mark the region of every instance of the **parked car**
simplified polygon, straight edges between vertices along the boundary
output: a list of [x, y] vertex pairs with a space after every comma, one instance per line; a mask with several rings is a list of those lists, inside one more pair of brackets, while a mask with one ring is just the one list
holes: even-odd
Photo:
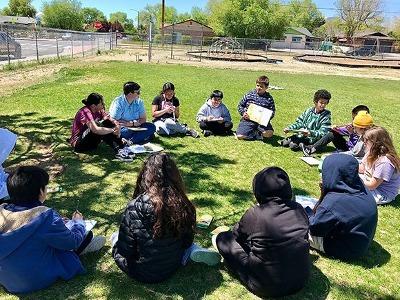
[[373, 46], [364, 46], [357, 48], [353, 50], [346, 52], [346, 55], [357, 56], [373, 56], [376, 54], [375, 47]]
[[[5, 32], [0, 32], [0, 55], [8, 55], [8, 53], [13, 56], [14, 59], [19, 59], [22, 57], [21, 52], [21, 47], [20, 43], [15, 40], [15, 39]], [[8, 42], [8, 47], [7, 45]]]
[[72, 33], [66, 32], [68, 33], [65, 33], [61, 36], [62, 40], [71, 40], [72, 38]]

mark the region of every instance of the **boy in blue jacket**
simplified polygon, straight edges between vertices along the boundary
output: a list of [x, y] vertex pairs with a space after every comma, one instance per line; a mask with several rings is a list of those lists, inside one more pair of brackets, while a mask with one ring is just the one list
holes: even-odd
[[47, 194], [46, 187], [49, 181], [49, 175], [41, 168], [33, 166], [22, 166], [8, 177], [7, 186], [10, 197], [9, 203], [0, 204], [0, 284], [11, 293], [26, 293], [45, 288], [60, 278], [68, 280], [77, 275], [83, 273], [84, 269], [79, 259], [78, 254], [101, 248], [105, 241], [104, 236], [100, 239], [86, 233], [82, 215], [78, 212], [74, 213], [72, 220], [74, 224], [69, 230], [65, 225], [63, 219], [55, 210], [43, 205]]

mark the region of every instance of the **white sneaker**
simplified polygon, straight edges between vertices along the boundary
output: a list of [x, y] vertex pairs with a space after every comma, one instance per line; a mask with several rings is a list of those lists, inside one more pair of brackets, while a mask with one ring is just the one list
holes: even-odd
[[216, 238], [217, 240], [217, 234], [213, 234], [215, 235], [212, 235], [212, 240], [211, 238], [212, 244], [213, 246], [216, 251], [219, 251], [217, 245]]
[[107, 239], [103, 236], [94, 236], [88, 245], [80, 254], [81, 255], [83, 255], [87, 253], [99, 251], [105, 244], [106, 240]]
[[217, 251], [200, 247], [196, 247], [190, 254], [190, 259], [195, 262], [202, 263], [204, 263], [210, 266], [213, 266], [219, 264], [221, 260], [221, 256]]
[[122, 161], [129, 162], [133, 161], [135, 154], [128, 148], [130, 147], [124, 147], [123, 149], [119, 149], [118, 153], [114, 156], [118, 159]]

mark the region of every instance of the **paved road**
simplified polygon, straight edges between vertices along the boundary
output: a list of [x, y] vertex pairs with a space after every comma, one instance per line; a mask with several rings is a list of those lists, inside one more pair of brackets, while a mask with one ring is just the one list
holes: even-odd
[[[97, 51], [98, 46], [101, 50], [105, 49], [109, 49], [109, 44], [105, 44], [110, 41], [102, 39], [96, 40], [73, 40], [75, 41], [67, 40], [60, 40], [56, 41], [55, 39], [39, 39], [37, 44], [38, 49], [39, 57], [46, 56], [57, 56], [57, 46], [59, 55], [71, 55], [73, 50], [74, 55], [82, 55], [82, 50], [84, 53], [89, 52], [88, 54], [92, 54], [92, 47], [94, 52]], [[32, 59], [36, 59], [36, 44], [34, 39], [15, 39], [21, 45], [22, 59], [27, 60]], [[7, 55], [0, 55], [0, 61], [7, 61], [8, 59]]]

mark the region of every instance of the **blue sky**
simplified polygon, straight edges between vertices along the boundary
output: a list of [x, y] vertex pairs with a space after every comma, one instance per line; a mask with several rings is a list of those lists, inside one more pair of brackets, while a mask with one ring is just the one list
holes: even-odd
[[[162, 2], [159, 0], [140, 0], [133, 1], [121, 0], [81, 0], [82, 6], [85, 7], [95, 7], [104, 12], [108, 18], [111, 12], [122, 11], [127, 13], [129, 18], [136, 19], [137, 13], [131, 9], [141, 10], [148, 4], [153, 5]], [[165, 0], [166, 5], [175, 7], [180, 12], [190, 12], [192, 6], [197, 6], [203, 8], [205, 7], [208, 1], [204, 0], [189, 1], [187, 0]], [[396, 16], [400, 17], [400, 0], [383, 0], [383, 10], [385, 11], [384, 16], [387, 18], [392, 18]], [[328, 1], [326, 0], [314, 0], [318, 7], [323, 8], [329, 8], [327, 9], [321, 9], [321, 12], [328, 17], [335, 15], [334, 4], [335, 0]], [[32, 3], [38, 11], [41, 9], [43, 0], [33, 0]], [[0, 0], [0, 8], [2, 8], [8, 4], [8, 0]], [[290, 0], [285, 0], [282, 2], [287, 2]], [[396, 14], [387, 12], [397, 12]]]

